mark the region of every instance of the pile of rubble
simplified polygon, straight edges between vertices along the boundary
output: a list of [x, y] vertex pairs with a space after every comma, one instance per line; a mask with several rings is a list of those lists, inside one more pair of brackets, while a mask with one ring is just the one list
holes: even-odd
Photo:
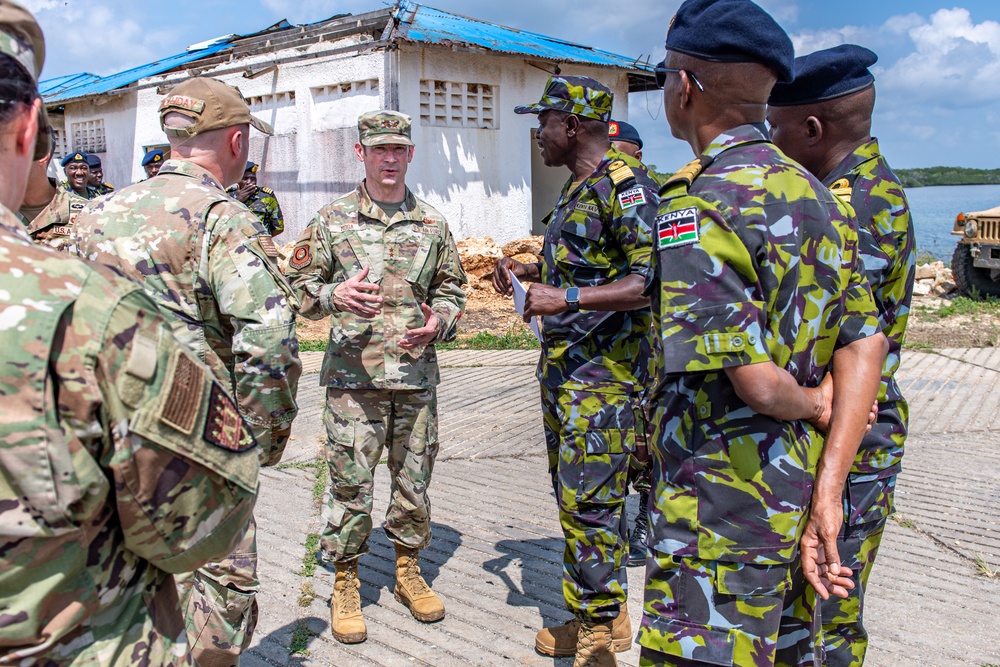
[[951, 269], [946, 268], [942, 260], [927, 264], [917, 265], [913, 294], [918, 297], [923, 296], [950, 297], [956, 295], [957, 287]]

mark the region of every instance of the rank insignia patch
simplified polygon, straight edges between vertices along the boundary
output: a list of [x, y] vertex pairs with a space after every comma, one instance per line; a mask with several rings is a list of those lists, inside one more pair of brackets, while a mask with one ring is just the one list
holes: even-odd
[[657, 217], [657, 245], [658, 249], [672, 248], [697, 243], [700, 239], [700, 233], [698, 219], [698, 209], [693, 207], [667, 213]]
[[618, 196], [619, 202], [622, 209], [625, 210], [647, 203], [644, 192], [641, 188], [636, 187], [621, 193]]
[[254, 447], [256, 443], [252, 435], [245, 430], [242, 419], [234, 402], [217, 383], [214, 382], [210, 396], [204, 434], [205, 440], [219, 447], [235, 452], [242, 452]]

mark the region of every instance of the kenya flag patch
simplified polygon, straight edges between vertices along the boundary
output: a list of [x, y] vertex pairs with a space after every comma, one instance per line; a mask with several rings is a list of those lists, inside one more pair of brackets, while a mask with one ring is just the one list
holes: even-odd
[[643, 190], [637, 187], [621, 193], [618, 195], [620, 206], [624, 210], [647, 203]]
[[667, 213], [657, 217], [657, 243], [658, 249], [663, 249], [682, 246], [697, 243], [700, 239], [697, 208], [693, 207]]

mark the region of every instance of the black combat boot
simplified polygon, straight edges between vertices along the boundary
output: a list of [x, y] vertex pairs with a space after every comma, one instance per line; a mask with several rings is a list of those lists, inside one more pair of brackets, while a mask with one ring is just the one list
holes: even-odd
[[631, 567], [645, 565], [647, 554], [648, 522], [648, 492], [640, 492], [639, 497], [639, 508], [629, 540], [627, 566]]

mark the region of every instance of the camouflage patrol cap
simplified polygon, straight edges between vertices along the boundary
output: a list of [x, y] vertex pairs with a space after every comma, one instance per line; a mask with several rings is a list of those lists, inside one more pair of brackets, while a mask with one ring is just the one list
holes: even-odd
[[387, 145], [391, 144], [412, 146], [411, 133], [411, 118], [399, 112], [386, 110], [364, 113], [358, 118], [359, 139], [360, 143], [365, 146]]
[[[265, 134], [272, 135], [273, 131], [270, 125], [254, 117], [238, 88], [208, 77], [193, 77], [183, 81], [171, 89], [161, 103], [159, 110], [162, 130], [169, 136], [180, 137], [191, 137], [211, 130], [222, 129], [244, 124], [249, 124]], [[163, 124], [165, 116], [172, 112], [179, 113], [192, 119], [194, 124], [184, 127], [168, 127]]]
[[613, 100], [613, 94], [611, 90], [593, 78], [580, 76], [553, 76], [548, 79], [542, 98], [537, 104], [516, 106], [514, 110], [517, 114], [539, 113], [546, 110], [557, 110], [605, 122], [610, 122]]
[[45, 50], [44, 38], [41, 29], [31, 13], [19, 5], [8, 0], [0, 0], [0, 53], [10, 56], [25, 68], [37, 83], [44, 62]]

